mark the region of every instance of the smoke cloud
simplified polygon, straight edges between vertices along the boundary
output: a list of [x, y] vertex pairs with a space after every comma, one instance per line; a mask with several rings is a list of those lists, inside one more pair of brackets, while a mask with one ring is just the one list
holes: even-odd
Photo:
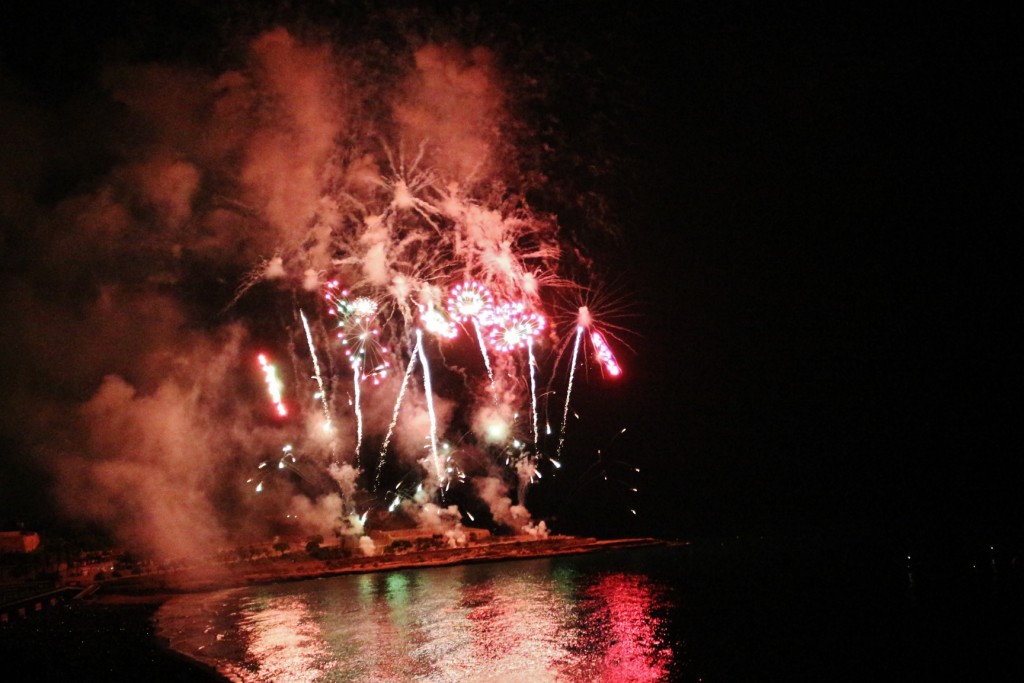
[[[101, 524], [130, 549], [150, 557], [175, 558], [222, 548], [245, 535], [278, 532], [283, 519], [296, 518], [302, 534], [361, 529], [380, 442], [390, 438], [389, 458], [416, 472], [429, 491], [438, 491], [463, 466], [434, 451], [430, 435], [463, 430], [482, 444], [494, 436], [495, 422], [512, 431], [526, 401], [525, 359], [497, 361], [498, 379], [470, 378], [484, 366], [470, 325], [461, 344], [445, 350], [431, 336], [421, 343], [438, 377], [431, 392], [411, 334], [426, 303], [442, 311], [448, 286], [474, 276], [499, 293], [540, 306], [537, 273], [557, 274], [562, 253], [553, 216], [533, 211], [510, 185], [527, 176], [508, 152], [515, 123], [507, 77], [491, 47], [410, 37], [388, 49], [331, 41], [312, 32], [273, 27], [225, 50], [220, 60], [109, 60], [98, 67], [95, 89], [55, 110], [41, 108], [11, 79], [0, 78], [0, 210], [8, 268], [2, 278], [2, 371], [9, 385], [0, 408], [0, 430], [18, 441], [51, 478], [65, 517]], [[355, 392], [352, 363], [340, 353], [333, 320], [314, 322], [309, 340], [297, 320], [299, 310], [327, 320], [323, 289], [332, 278], [381, 302], [376, 354], [401, 360], [386, 373], [364, 360], [368, 377]], [[468, 488], [489, 505], [495, 522], [519, 531], [532, 520], [497, 476], [483, 476]], [[254, 357], [267, 349], [284, 378], [287, 420], [273, 415]], [[420, 504], [412, 515], [422, 525], [453, 530], [461, 523], [457, 505]], [[316, 361], [322, 369], [323, 395], [313, 374]], [[365, 535], [359, 542], [368, 555], [375, 549]], [[364, 441], [356, 453], [358, 425]]]

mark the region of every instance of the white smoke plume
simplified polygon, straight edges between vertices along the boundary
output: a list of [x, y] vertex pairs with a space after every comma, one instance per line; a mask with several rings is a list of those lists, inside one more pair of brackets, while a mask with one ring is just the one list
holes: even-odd
[[508, 494], [510, 489], [500, 478], [493, 476], [473, 478], [473, 484], [481, 500], [486, 503], [495, 522], [518, 533], [522, 533], [523, 528], [532, 522], [530, 515], [526, 508], [520, 504], [513, 504]]
[[299, 520], [301, 534], [309, 536], [320, 535], [326, 538], [340, 533], [342, 526], [341, 522], [344, 515], [344, 509], [342, 499], [338, 494], [328, 494], [315, 499], [300, 495], [296, 495], [291, 499], [290, 514]]
[[[429, 403], [411, 332], [420, 324], [421, 303], [443, 311], [449, 286], [472, 277], [499, 296], [541, 310], [541, 286], [564, 285], [565, 262], [556, 220], [529, 207], [508, 132], [516, 129], [508, 80], [495, 51], [482, 45], [415, 39], [387, 50], [329, 40], [326, 33], [271, 27], [225, 49], [220, 60], [110, 60], [97, 73], [98, 90], [72, 113], [45, 114], [8, 86], [0, 90], [0, 121], [21, 134], [3, 137], [6, 161], [0, 163], [0, 216], [19, 257], [3, 280], [0, 314], [17, 324], [3, 331], [3, 372], [10, 386], [0, 410], [3, 433], [18, 433], [50, 474], [67, 516], [100, 524], [127, 546], [150, 557], [177, 557], [224, 547], [246, 534], [270, 533], [287, 513], [311, 534], [363, 526], [381, 439], [394, 429], [386, 459], [417, 470], [431, 493], [442, 489], [431, 445], [453, 431], [488, 447], [507, 437], [526, 411], [525, 356], [493, 358], [499, 373], [492, 388], [482, 368], [494, 350], [480, 350], [470, 322], [451, 345], [426, 334], [423, 351], [435, 380]], [[338, 331], [353, 320], [324, 302], [324, 286], [333, 280], [379, 304], [369, 353], [386, 360], [358, 385], [353, 364], [340, 352]], [[519, 530], [531, 520], [524, 507], [511, 504], [501, 480], [488, 476], [475, 484], [497, 523]], [[275, 418], [253, 359], [265, 350], [281, 372], [288, 418]], [[37, 201], [47, 165], [87, 159], [73, 184]], [[461, 519], [456, 505], [428, 503], [419, 506], [418, 523], [453, 530]], [[298, 320], [300, 310], [312, 316], [313, 358]], [[75, 122], [64, 135], [75, 144], [60, 146], [56, 132], [65, 120]], [[256, 471], [260, 462], [276, 463], [286, 443], [293, 459]], [[314, 359], [323, 369], [323, 396], [314, 379]], [[404, 370], [414, 364], [406, 392], [399, 403]], [[444, 453], [445, 473], [461, 467]], [[357, 454], [357, 419], [366, 434]], [[372, 555], [372, 541], [363, 535], [359, 544]]]
[[376, 545], [372, 538], [364, 535], [359, 538], [358, 544], [361, 551], [365, 556], [372, 556], [376, 555]]
[[432, 158], [436, 167], [448, 177], [471, 180], [490, 177], [503, 111], [504, 94], [499, 85], [492, 52], [484, 47], [466, 48], [428, 44], [415, 51], [414, 57], [416, 69], [408, 78], [395, 107], [395, 118], [402, 127], [407, 139], [416, 144], [436, 140], [440, 145]]
[[418, 510], [419, 524], [422, 528], [444, 531], [454, 528], [462, 519], [462, 514], [456, 505], [450, 505], [443, 508], [433, 503], [423, 503]]

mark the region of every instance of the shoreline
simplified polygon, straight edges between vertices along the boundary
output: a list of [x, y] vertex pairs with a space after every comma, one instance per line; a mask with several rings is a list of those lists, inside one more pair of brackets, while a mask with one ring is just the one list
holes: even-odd
[[160, 606], [177, 595], [228, 588], [321, 578], [346, 574], [373, 573], [494, 562], [522, 560], [671, 545], [675, 543], [653, 538], [601, 539], [559, 536], [542, 539], [512, 539], [458, 548], [339, 560], [319, 560], [285, 556], [235, 564], [229, 567], [199, 567], [186, 570], [104, 580], [64, 606], [19, 621], [0, 625], [0, 653], [12, 674], [11, 681], [68, 680], [145, 680], [151, 683], [193, 681], [228, 683], [232, 680], [208, 664], [172, 648], [170, 641], [158, 634], [156, 616]]
[[543, 539], [514, 538], [507, 541], [494, 541], [462, 547], [345, 559], [321, 560], [308, 557], [303, 553], [230, 564], [209, 565], [174, 571], [106, 580], [100, 584], [95, 599], [106, 600], [137, 596], [201, 592], [278, 582], [307, 580], [347, 574], [370, 573], [449, 566], [474, 563], [510, 561], [667, 545], [672, 542], [654, 538], [600, 539], [566, 536], [556, 536]]

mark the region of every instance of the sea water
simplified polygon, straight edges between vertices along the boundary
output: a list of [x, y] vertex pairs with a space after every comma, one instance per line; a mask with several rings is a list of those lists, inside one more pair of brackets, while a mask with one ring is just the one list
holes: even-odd
[[960, 680], [1020, 680], [1022, 654], [1019, 569], [1002, 559], [984, 565], [965, 557], [954, 574], [908, 563], [903, 555], [841, 545], [744, 539], [535, 559], [341, 576], [179, 596], [166, 603], [158, 613], [159, 632], [180, 652], [210, 664], [237, 681], [470, 682], [544, 682], [929, 680], [950, 675]]
[[215, 666], [230, 678], [243, 681], [453, 682], [458, 681], [656, 681], [672, 679], [680, 664], [681, 644], [674, 641], [671, 627], [677, 602], [671, 578], [662, 571], [667, 568], [664, 548], [661, 552], [613, 551], [591, 556], [560, 557], [340, 576], [182, 596], [169, 601], [158, 614], [160, 632], [177, 650]]

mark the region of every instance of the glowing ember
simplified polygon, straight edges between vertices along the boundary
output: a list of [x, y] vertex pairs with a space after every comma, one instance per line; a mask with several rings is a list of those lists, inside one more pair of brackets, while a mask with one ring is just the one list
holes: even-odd
[[365, 318], [373, 316], [376, 312], [378, 308], [377, 302], [367, 297], [356, 297], [351, 303], [351, 307], [353, 315]]
[[375, 318], [379, 305], [375, 300], [364, 296], [348, 299], [348, 290], [341, 289], [335, 280], [327, 285], [325, 298], [331, 305], [330, 313], [338, 317], [339, 330], [336, 336], [341, 342], [345, 356], [359, 381], [371, 380], [372, 384], [376, 386], [388, 375], [391, 365], [388, 348], [380, 343], [381, 330]]
[[448, 300], [448, 311], [452, 318], [459, 322], [477, 321], [482, 324], [487, 324], [494, 305], [493, 295], [485, 286], [475, 281], [467, 281], [453, 287]]
[[443, 313], [432, 305], [426, 306], [420, 305], [420, 320], [424, 330], [434, 335], [442, 338], [451, 339], [456, 337], [458, 332], [456, 325], [449, 320]]
[[528, 343], [538, 336], [545, 327], [545, 320], [540, 314], [525, 311], [525, 305], [520, 302], [512, 302], [503, 304], [495, 309], [491, 319], [489, 338], [492, 347], [498, 352], [507, 352], [526, 347]]
[[283, 417], [287, 415], [287, 410], [282, 401], [283, 384], [278, 376], [276, 367], [270, 363], [265, 355], [261, 353], [258, 356], [258, 361], [264, 373], [269, 394], [278, 414]]
[[617, 363], [615, 358], [601, 333], [596, 330], [592, 330], [590, 337], [599, 361], [602, 363], [609, 374], [615, 377], [620, 376], [622, 372], [621, 368]]

